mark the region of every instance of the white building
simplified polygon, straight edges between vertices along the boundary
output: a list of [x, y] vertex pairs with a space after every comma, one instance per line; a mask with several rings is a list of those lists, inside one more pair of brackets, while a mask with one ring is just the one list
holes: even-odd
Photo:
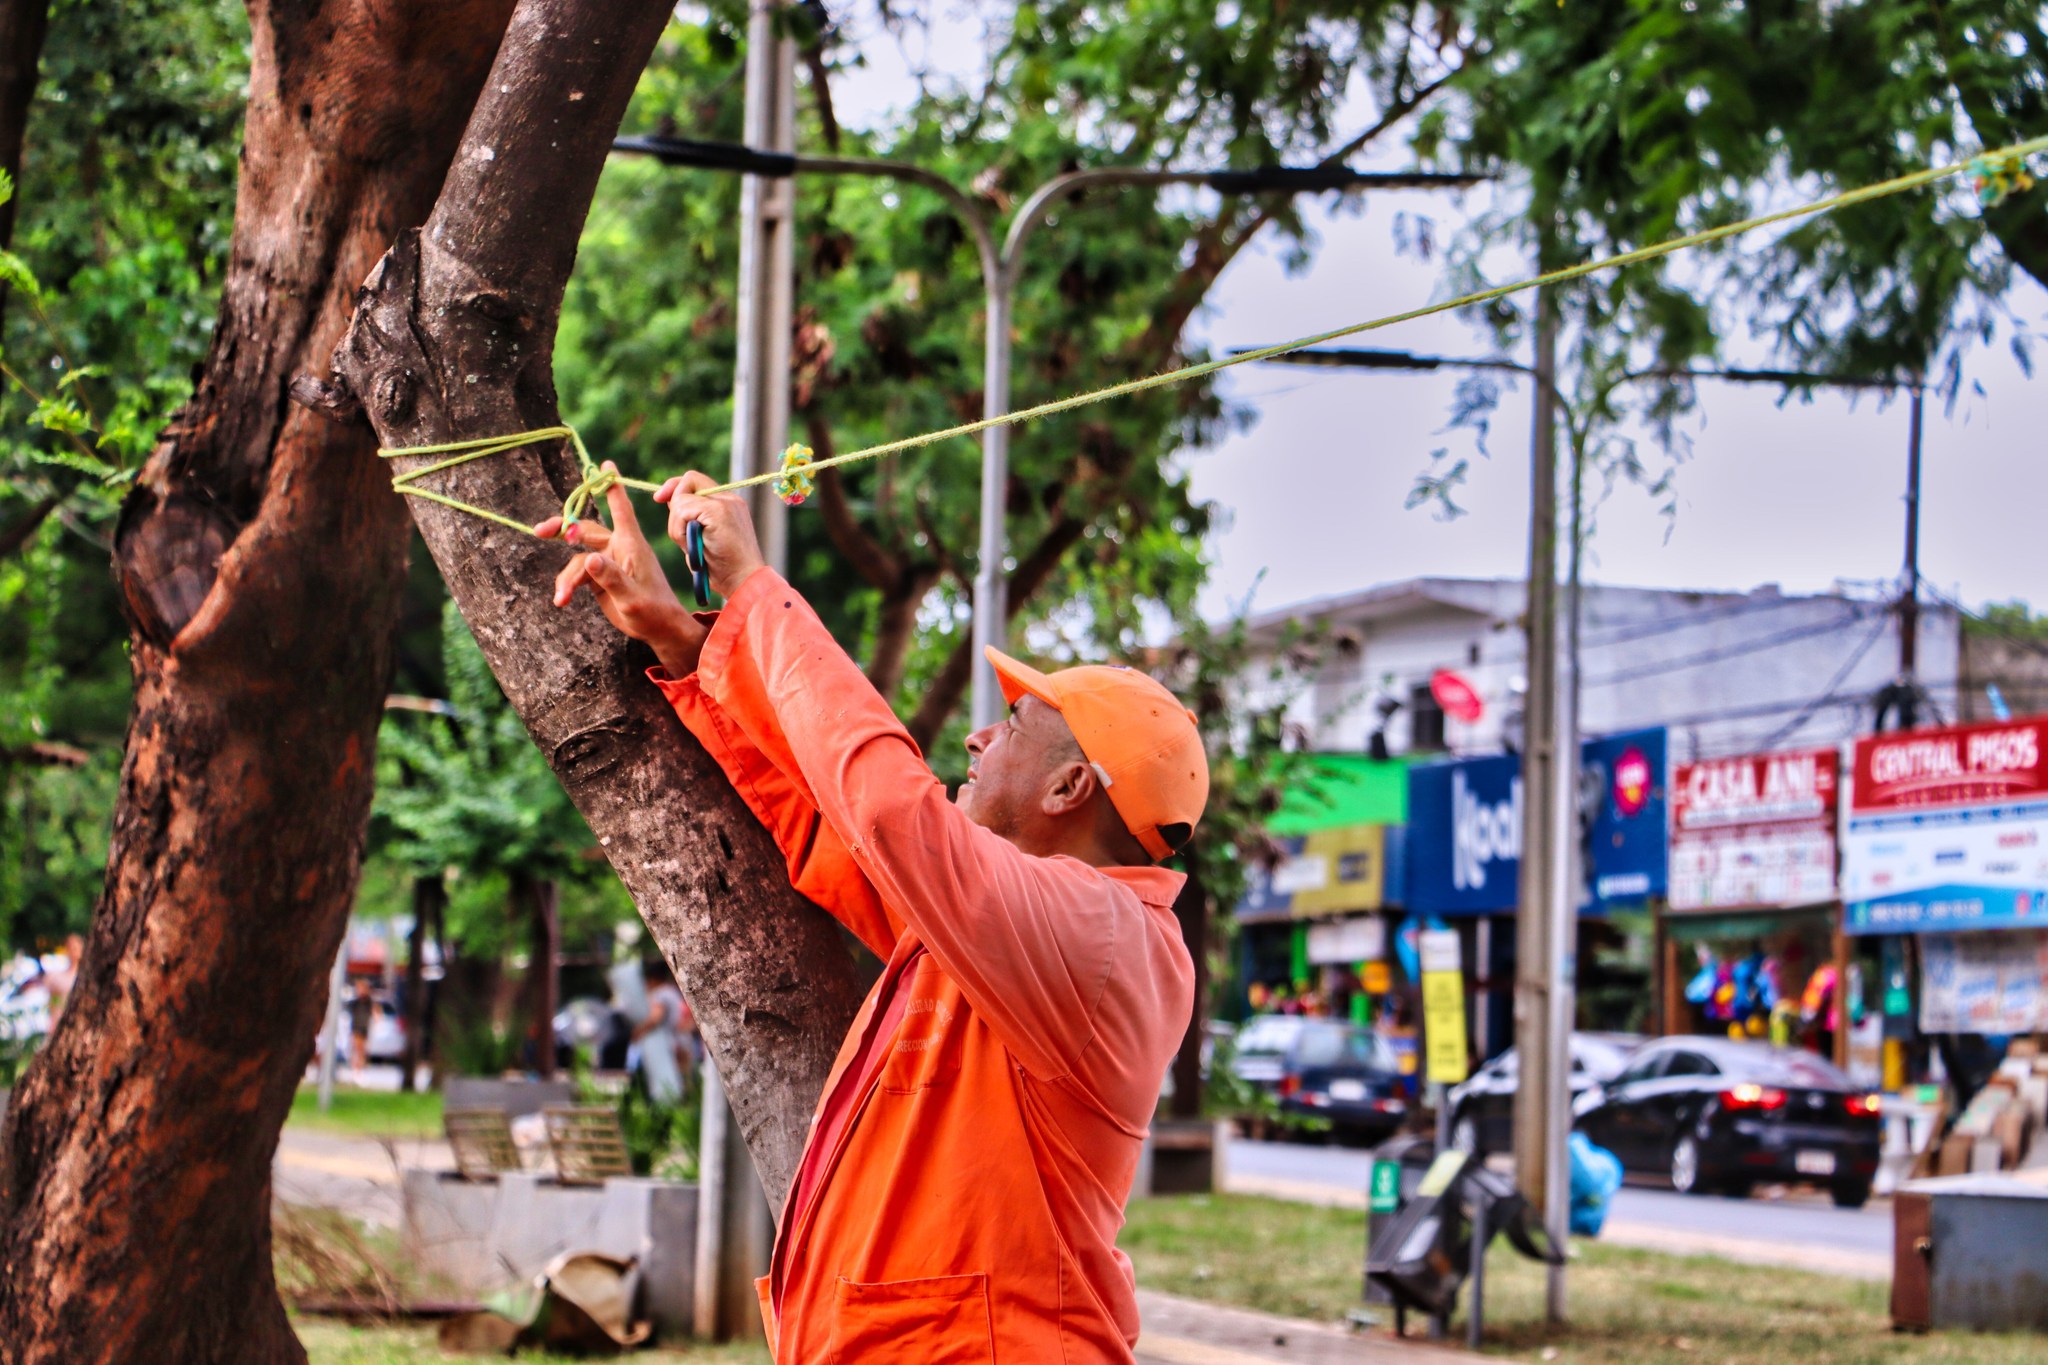
[[[1591, 735], [1667, 725], [1673, 762], [1776, 748], [1830, 745], [1871, 728], [1876, 693], [1899, 675], [1899, 616], [1891, 599], [1840, 592], [1795, 597], [1770, 584], [1744, 594], [1588, 585], [1583, 594], [1580, 667], [1582, 732]], [[1289, 699], [1288, 717], [1318, 752], [1363, 752], [1381, 726], [1388, 751], [1492, 752], [1519, 743], [1525, 674], [1522, 581], [1433, 577], [1408, 580], [1263, 613], [1249, 624], [1254, 647], [1270, 665], [1300, 626], [1320, 627], [1328, 636], [1318, 663], [1304, 668], [1281, 661], [1282, 678], [1266, 682], [1270, 667], [1255, 668], [1254, 698]], [[1916, 676], [1926, 695], [1918, 723], [1956, 718], [1960, 664], [1959, 620], [1953, 608], [1928, 602], [1919, 609]], [[1473, 724], [1446, 717], [1430, 693], [1436, 671], [1449, 669], [1469, 683], [1483, 701], [1484, 712]]]

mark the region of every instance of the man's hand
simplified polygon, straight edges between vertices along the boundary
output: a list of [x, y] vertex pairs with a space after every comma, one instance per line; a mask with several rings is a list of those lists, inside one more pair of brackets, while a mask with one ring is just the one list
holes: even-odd
[[579, 588], [588, 587], [607, 619], [626, 635], [650, 644], [664, 668], [675, 678], [694, 672], [708, 630], [679, 602], [639, 526], [627, 488], [615, 485], [605, 495], [615, 524], [610, 530], [595, 520], [583, 520], [564, 527], [562, 517], [551, 517], [533, 528], [542, 539], [560, 537], [581, 550], [557, 576], [553, 598], [556, 607], [568, 606]]
[[686, 546], [686, 525], [693, 521], [701, 523], [705, 556], [711, 585], [722, 597], [729, 599], [750, 575], [766, 566], [745, 500], [736, 493], [701, 496], [699, 491], [716, 486], [716, 481], [701, 472], [693, 471], [666, 481], [653, 496], [655, 501], [669, 506], [668, 534], [677, 544]]

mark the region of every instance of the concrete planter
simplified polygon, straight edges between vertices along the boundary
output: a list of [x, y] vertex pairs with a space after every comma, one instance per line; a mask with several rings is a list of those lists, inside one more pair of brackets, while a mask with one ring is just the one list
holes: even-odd
[[694, 1254], [698, 1193], [696, 1185], [642, 1178], [615, 1178], [596, 1186], [566, 1185], [531, 1172], [506, 1173], [492, 1182], [470, 1182], [447, 1172], [410, 1169], [403, 1173], [404, 1241], [413, 1262], [462, 1296], [478, 1297], [529, 1279], [563, 1251], [592, 1251], [637, 1259], [642, 1279], [640, 1309], [661, 1336], [686, 1336], [692, 1328], [694, 1307]]
[[536, 1113], [546, 1106], [576, 1103], [576, 1084], [572, 1081], [549, 1081], [449, 1076], [442, 1083], [444, 1107], [450, 1109], [497, 1109], [514, 1118]]
[[1143, 1147], [1133, 1187], [1133, 1196], [1213, 1193], [1223, 1187], [1229, 1120], [1157, 1118], [1153, 1122]]

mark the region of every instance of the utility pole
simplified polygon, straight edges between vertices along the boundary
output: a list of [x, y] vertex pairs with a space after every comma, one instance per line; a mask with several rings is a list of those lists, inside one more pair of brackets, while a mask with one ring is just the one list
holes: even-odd
[[[743, 479], [778, 467], [789, 438], [793, 269], [794, 185], [790, 177], [748, 173], [742, 181], [736, 351], [730, 478]], [[745, 1143], [738, 1140], [726, 1090], [707, 1055], [700, 1072], [701, 1118], [694, 1316], [697, 1336], [714, 1341], [759, 1334], [759, 1310], [752, 1280], [769, 1269], [774, 1231], [772, 1213]], [[744, 117], [745, 143], [769, 153], [793, 156], [795, 146], [795, 42], [778, 28], [782, 0], [755, 0], [749, 16]], [[746, 491], [767, 566], [784, 573], [788, 559], [787, 508], [766, 484]]]
[[[1901, 681], [1913, 694], [1917, 694], [1918, 550], [1922, 474], [1923, 386], [1915, 383], [1911, 395], [1903, 575], [1905, 588], [1899, 604], [1900, 626], [1899, 671]], [[1909, 695], [1905, 702], [1906, 712], [1902, 728], [1912, 728], [1915, 697]]]
[[[788, 441], [790, 348], [793, 310], [793, 249], [794, 183], [789, 177], [748, 172], [742, 180], [739, 264], [736, 317], [737, 336], [730, 477], [736, 481], [777, 468]], [[744, 120], [746, 146], [774, 154], [793, 155], [795, 146], [795, 42], [777, 32], [782, 0], [755, 0], [749, 19]], [[780, 570], [787, 561], [787, 508], [766, 484], [745, 491], [767, 564]]]
[[[1534, 411], [1532, 426], [1530, 548], [1525, 621], [1527, 686], [1523, 767], [1523, 844], [1520, 864], [1515, 1012], [1519, 1075], [1513, 1113], [1516, 1180], [1559, 1245], [1563, 1245], [1568, 1199], [1564, 1163], [1568, 1069], [1568, 962], [1576, 896], [1571, 867], [1575, 836], [1575, 738], [1566, 734], [1570, 719], [1561, 678], [1559, 628], [1562, 606], [1557, 589], [1556, 313], [1548, 294], [1537, 299]], [[1564, 1317], [1562, 1269], [1550, 1269], [1546, 1309], [1552, 1322]]]

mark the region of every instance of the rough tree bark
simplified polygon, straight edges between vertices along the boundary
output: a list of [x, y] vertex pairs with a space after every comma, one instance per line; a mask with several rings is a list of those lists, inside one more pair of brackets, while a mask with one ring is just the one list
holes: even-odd
[[[850, 956], [830, 919], [790, 890], [782, 862], [758, 823], [641, 673], [652, 657], [618, 635], [586, 600], [565, 611], [551, 606], [551, 584], [567, 550], [427, 502], [414, 503], [419, 528], [501, 684], [631, 893], [691, 1002], [771, 1199], [778, 1202], [800, 1155], [812, 1108], [858, 1000]], [[435, 211], [420, 231], [404, 235], [371, 275], [329, 381], [305, 381], [298, 396], [339, 416], [360, 402], [385, 447], [407, 447], [527, 430], [559, 422], [550, 363], [560, 304], [598, 175], [636, 79], [669, 13], [670, 0], [521, 0]], [[532, 445], [434, 476], [440, 491], [531, 523], [555, 512], [580, 475], [566, 450]]]
[[290, 378], [328, 353], [346, 325], [353, 288], [387, 243], [428, 209], [509, 12], [509, 0], [393, 7], [378, 0], [251, 0], [252, 72], [235, 228], [216, 334], [194, 396], [163, 434], [122, 514], [114, 563], [130, 616], [135, 697], [105, 883], [70, 1006], [15, 1094], [0, 1143], [0, 1349], [9, 1363], [303, 1361], [272, 1279], [269, 1179], [276, 1138], [315, 1039], [326, 979], [355, 888], [407, 529], [363, 436], [289, 407]]

